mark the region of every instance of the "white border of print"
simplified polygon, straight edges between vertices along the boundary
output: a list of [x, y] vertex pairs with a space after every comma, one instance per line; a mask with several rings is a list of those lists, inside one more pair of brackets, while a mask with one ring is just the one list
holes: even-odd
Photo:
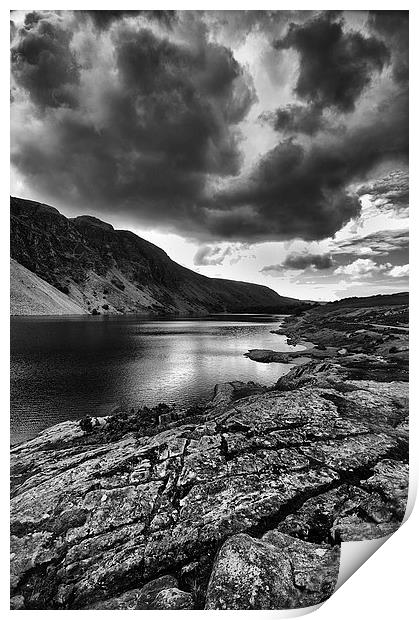
[[[417, 507], [403, 526], [358, 570], [356, 564], [360, 556], [356, 544], [344, 552], [350, 565], [349, 574], [356, 571], [315, 613], [318, 620], [351, 620], [355, 617], [407, 620], [417, 616], [417, 577], [419, 514]], [[9, 162], [10, 144], [7, 124], [4, 120], [1, 152], [2, 206], [0, 213], [0, 265], [2, 302], [0, 306], [0, 341], [2, 345], [0, 361], [0, 393], [2, 398], [1, 431], [3, 446], [1, 453], [1, 496], [2, 500], [0, 554], [1, 559], [0, 600], [2, 611], [9, 617], [9, 596], [8, 592], [9, 574], [9, 514], [8, 510], [9, 434], [9, 197]], [[410, 141], [413, 160], [411, 181], [411, 204], [418, 205], [418, 155], [416, 146], [419, 129], [416, 110], [418, 105], [417, 62], [419, 56], [417, 45], [419, 20], [413, 2], [369, 2], [354, 2], [344, 7], [351, 10], [382, 9], [392, 10], [401, 9], [410, 10], [410, 65], [415, 68], [410, 77], [411, 116], [410, 135], [417, 138]], [[278, 3], [274, 2], [230, 2], [226, 0], [161, 2], [141, 2], [141, 9], [189, 9], [278, 10], [337, 9], [336, 3], [326, 2], [320, 6], [307, 2]], [[87, 2], [56, 2], [11, 3], [9, 7], [0, 9], [2, 90], [2, 119], [9, 119], [9, 10], [60, 9], [85, 9]], [[411, 481], [408, 513], [412, 510], [417, 487], [418, 471], [418, 431], [417, 412], [418, 394], [414, 390], [418, 367], [418, 328], [412, 323], [410, 332], [411, 344], [411, 406], [410, 455]], [[302, 615], [297, 611], [223, 612], [232, 617], [242, 614], [258, 614], [276, 618]], [[410, 232], [412, 240], [411, 247], [416, 248], [417, 222], [417, 206], [411, 212]], [[115, 3], [92, 1], [87, 4], [92, 9], [104, 10], [115, 8]], [[416, 317], [418, 292], [412, 289], [410, 297], [411, 315]], [[410, 258], [413, 274], [419, 273], [417, 266], [418, 252], [412, 253]], [[20, 618], [46, 613], [41, 611], [19, 611]], [[139, 9], [139, 2], [125, 1], [123, 5], [124, 9]], [[170, 619], [178, 620], [185, 612], [171, 612]], [[189, 618], [198, 618], [203, 611], [188, 611]], [[85, 612], [89, 617], [100, 618], [104, 612]], [[141, 618], [151, 618], [153, 612], [141, 611]], [[66, 611], [66, 618], [77, 616], [78, 611]], [[111, 612], [126, 618], [126, 612]], [[362, 562], [370, 555], [371, 549], [363, 557]], [[218, 614], [221, 612], [203, 612], [207, 614]]]

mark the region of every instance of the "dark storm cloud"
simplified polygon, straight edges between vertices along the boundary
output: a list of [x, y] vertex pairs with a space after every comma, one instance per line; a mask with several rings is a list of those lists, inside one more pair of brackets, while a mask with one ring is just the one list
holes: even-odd
[[336, 13], [327, 12], [303, 24], [291, 24], [285, 36], [274, 43], [276, 49], [280, 50], [292, 48], [299, 53], [299, 74], [295, 90], [300, 98], [321, 107], [334, 107], [343, 112], [351, 111], [364, 89], [370, 84], [372, 75], [376, 71], [380, 72], [391, 57], [384, 43], [373, 37], [364, 37], [360, 32], [346, 32], [343, 27], [343, 19], [336, 19]]
[[327, 124], [322, 114], [322, 109], [316, 105], [306, 105], [293, 104], [279, 108], [274, 112], [265, 113], [261, 115], [261, 119], [269, 122], [276, 131], [280, 131], [287, 135], [300, 134], [313, 135], [325, 128]]
[[308, 268], [312, 268], [316, 270], [326, 270], [332, 268], [334, 264], [332, 257], [328, 254], [292, 253], [287, 255], [283, 262], [279, 264], [265, 266], [260, 271], [265, 274], [274, 276], [277, 275], [281, 275], [286, 270], [304, 270]]
[[[196, 206], [204, 191], [208, 175], [224, 176], [238, 174], [240, 167], [239, 135], [235, 127], [246, 115], [255, 98], [252, 82], [228, 48], [209, 41], [204, 24], [193, 20], [188, 23], [188, 36], [181, 41], [122, 20], [115, 24], [111, 32], [112, 57], [114, 65], [89, 78], [90, 65], [81, 66], [84, 83], [90, 85], [89, 100], [81, 90], [77, 108], [73, 113], [50, 114], [45, 122], [50, 126], [41, 143], [22, 129], [15, 137], [12, 159], [21, 172], [32, 179], [35, 186], [52, 200], [67, 199], [73, 205], [130, 213], [144, 222], [187, 231], [192, 227], [199, 228], [200, 215]], [[13, 67], [19, 83], [34, 101], [45, 106], [55, 107], [58, 103], [54, 89], [46, 88], [44, 75], [38, 62], [30, 80], [21, 78], [19, 59], [16, 53], [13, 57]], [[57, 70], [57, 85], [66, 83], [74, 65], [67, 48], [54, 65]], [[43, 29], [52, 27], [50, 20], [42, 19], [42, 36], [35, 30], [40, 47], [51, 44]], [[17, 49], [24, 48], [28, 33], [22, 32], [16, 44]], [[64, 39], [66, 46], [71, 36], [67, 33]], [[95, 58], [100, 70], [101, 58]]]
[[375, 232], [365, 236], [353, 238], [339, 242], [334, 250], [334, 255], [341, 254], [347, 256], [359, 257], [362, 253], [363, 256], [387, 256], [395, 254], [405, 256], [408, 254], [409, 242], [409, 233], [407, 228], [403, 230], [387, 230]]
[[54, 14], [31, 12], [26, 15], [23, 27], [19, 29], [17, 39], [12, 46], [11, 53], [12, 72], [16, 83], [28, 92], [33, 102], [41, 107], [46, 106], [55, 107], [75, 105], [75, 98], [74, 87], [79, 81], [79, 69], [74, 55], [70, 48], [73, 33], [67, 28], [58, 15]]
[[298, 254], [294, 253], [287, 256], [283, 264], [285, 268], [292, 269], [305, 269], [308, 267], [313, 267], [318, 270], [322, 270], [329, 269], [333, 266], [333, 261], [330, 255], [312, 254]]
[[227, 131], [230, 124], [235, 124], [243, 118], [252, 102], [252, 91], [246, 88], [241, 97], [234, 98], [232, 89], [234, 81], [242, 76], [241, 69], [229, 50], [209, 43], [201, 49], [187, 49], [155, 36], [151, 31], [145, 29], [134, 33], [127, 30], [121, 32], [116, 43], [117, 64], [124, 93], [132, 96], [120, 100], [121, 110], [125, 115], [124, 125], [128, 120], [131, 132], [136, 132], [136, 143], [144, 146], [149, 152], [162, 156], [167, 166], [174, 165], [178, 171], [226, 174], [236, 174], [239, 169], [239, 154], [234, 136]]
[[[95, 211], [105, 217], [110, 213], [126, 216], [136, 225], [146, 225], [205, 240], [261, 241], [299, 238], [311, 241], [331, 236], [360, 211], [360, 193], [349, 186], [365, 182], [376, 164], [407, 157], [407, 92], [384, 73], [393, 90], [376, 88], [367, 106], [358, 100], [389, 59], [388, 45], [402, 57], [400, 34], [378, 34], [378, 20], [368, 22], [373, 37], [349, 30], [339, 14], [299, 15], [291, 27], [287, 15], [241, 16], [244, 34], [270, 32], [267, 45], [272, 53], [289, 60], [289, 49], [298, 52], [296, 92], [300, 100], [293, 99], [266, 117], [278, 133], [276, 146], [261, 155], [250, 172], [242, 170], [241, 130], [246, 131], [248, 113], [256, 98], [251, 75], [237, 62], [231, 49], [217, 42], [217, 16], [193, 12], [177, 13], [174, 18], [142, 13], [137, 17], [119, 10], [109, 15], [65, 11], [61, 13], [29, 13], [14, 37], [12, 52], [13, 92], [16, 118], [12, 130], [12, 161], [24, 181], [42, 200], [79, 211]], [[277, 53], [270, 44], [274, 30], [280, 38]], [[284, 79], [292, 79], [282, 66]]]
[[379, 37], [386, 41], [391, 47], [393, 76], [396, 81], [402, 84], [408, 82], [409, 70], [409, 11], [392, 11], [378, 10], [369, 12], [369, 28]]
[[[169, 27], [176, 16], [176, 12], [169, 10], [154, 11], [150, 10], [89, 10], [87, 11], [80, 11], [81, 14], [88, 15], [92, 20], [95, 26], [100, 30], [105, 30], [114, 22], [123, 18], [141, 16], [153, 20], [159, 21]], [[80, 13], [77, 10], [76, 13]]]
[[364, 178], [377, 164], [390, 158], [407, 157], [408, 145], [408, 132], [407, 97], [404, 92], [378, 104], [360, 124], [346, 130], [344, 134], [338, 136], [330, 135], [304, 146], [292, 140], [283, 141], [262, 157], [251, 176], [218, 195], [217, 202], [209, 216], [212, 229], [224, 237], [260, 240], [264, 238], [287, 239], [297, 237], [307, 240], [317, 240], [331, 236], [353, 217], [359, 215], [361, 206], [357, 194], [347, 192], [347, 186], [355, 180]]
[[294, 142], [289, 141], [280, 143], [263, 158], [250, 178], [235, 189], [226, 191], [217, 197], [219, 210], [214, 209], [209, 215], [211, 226], [219, 234], [225, 237], [259, 240], [266, 238], [283, 240], [298, 237], [307, 240], [317, 240], [332, 235], [361, 210], [358, 197], [346, 193], [343, 186], [347, 179], [342, 162], [335, 159], [337, 153], [320, 145], [314, 145], [306, 151], [304, 147]]
[[[356, 180], [362, 180], [374, 166], [392, 157], [407, 158], [408, 138], [407, 115], [407, 93], [403, 90], [374, 104], [357, 123], [345, 123], [343, 115], [354, 111], [356, 103], [376, 73], [380, 73], [390, 58], [390, 52], [381, 40], [345, 29], [343, 19], [339, 14], [328, 12], [301, 23], [290, 25], [287, 32], [274, 46], [279, 50], [291, 48], [297, 51], [299, 56], [299, 69], [295, 91], [299, 98], [305, 100], [307, 104], [293, 103], [262, 115], [282, 136], [276, 147], [262, 157], [249, 177], [218, 195], [213, 209], [208, 215], [211, 227], [224, 237], [260, 240], [264, 238], [287, 239], [297, 237], [307, 240], [318, 240], [332, 235], [351, 219], [360, 213], [359, 193], [347, 191], [348, 186]], [[313, 138], [307, 145], [297, 140], [283, 140], [285, 135], [298, 136], [304, 134]], [[323, 113], [326, 108], [332, 108], [337, 116], [332, 125]]]
[[409, 206], [409, 179], [408, 172], [403, 170], [396, 170], [391, 172], [387, 175], [380, 179], [372, 181], [361, 186], [357, 192], [359, 196], [368, 194], [373, 203], [378, 203], [381, 210], [393, 210], [400, 213], [407, 210]]

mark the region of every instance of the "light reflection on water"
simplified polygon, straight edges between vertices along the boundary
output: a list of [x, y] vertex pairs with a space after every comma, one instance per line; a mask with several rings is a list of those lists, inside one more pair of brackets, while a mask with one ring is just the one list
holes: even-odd
[[108, 415], [116, 405], [123, 403], [137, 407], [141, 405], [153, 406], [160, 402], [177, 403], [188, 406], [209, 400], [216, 383], [234, 380], [253, 381], [269, 385], [290, 369], [288, 364], [260, 364], [242, 356], [250, 348], [263, 348], [281, 351], [296, 349], [286, 345], [286, 338], [269, 332], [281, 323], [282, 317], [249, 315], [235, 316], [231, 315], [201, 319], [147, 320], [137, 317], [89, 317], [17, 318], [11, 320], [11, 442], [16, 443], [30, 438], [44, 428], [67, 419], [75, 419], [88, 415]]

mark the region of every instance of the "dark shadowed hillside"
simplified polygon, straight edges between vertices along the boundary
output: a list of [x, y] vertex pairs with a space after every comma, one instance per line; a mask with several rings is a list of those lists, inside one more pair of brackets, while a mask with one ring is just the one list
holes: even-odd
[[301, 304], [298, 300], [282, 297], [268, 287], [248, 283], [205, 277], [179, 265], [170, 259], [164, 251], [129, 231], [114, 230], [112, 226], [93, 217], [85, 216], [68, 219], [55, 208], [32, 201], [11, 197], [11, 257], [19, 263], [66, 295], [83, 309], [93, 313], [134, 312], [164, 314], [202, 314], [221, 311], [242, 312], [276, 312], [287, 311]]

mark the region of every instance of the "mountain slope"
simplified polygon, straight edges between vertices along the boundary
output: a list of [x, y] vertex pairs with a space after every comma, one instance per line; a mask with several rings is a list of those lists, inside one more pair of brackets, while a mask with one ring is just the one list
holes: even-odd
[[66, 218], [55, 208], [32, 201], [11, 197], [11, 256], [22, 265], [65, 294], [87, 312], [106, 313], [129, 312], [165, 314], [202, 314], [221, 311], [238, 312], [286, 311], [300, 304], [298, 300], [279, 296], [276, 292], [264, 286], [242, 282], [208, 278], [181, 266], [171, 260], [163, 250], [128, 231], [114, 230], [112, 226], [90, 216], [82, 216], [71, 219]]
[[54, 315], [85, 314], [87, 311], [83, 309], [65, 294], [60, 291], [12, 259], [10, 262], [10, 315]]

